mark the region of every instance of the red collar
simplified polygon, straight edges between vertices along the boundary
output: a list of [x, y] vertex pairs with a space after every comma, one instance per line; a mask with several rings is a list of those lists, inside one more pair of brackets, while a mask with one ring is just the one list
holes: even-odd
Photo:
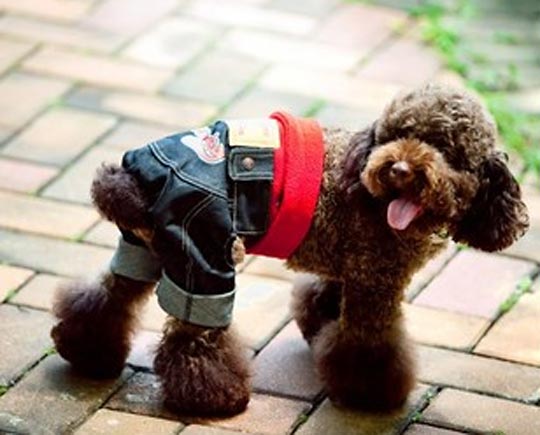
[[280, 135], [281, 147], [274, 153], [274, 177], [270, 207], [271, 222], [268, 230], [262, 239], [248, 249], [248, 253], [279, 258], [288, 258], [300, 244], [309, 230], [318, 199], [322, 180], [324, 157], [324, 147], [322, 129], [316, 121], [302, 118], [297, 118], [283, 112], [275, 112], [269, 117], [277, 120], [280, 128]]

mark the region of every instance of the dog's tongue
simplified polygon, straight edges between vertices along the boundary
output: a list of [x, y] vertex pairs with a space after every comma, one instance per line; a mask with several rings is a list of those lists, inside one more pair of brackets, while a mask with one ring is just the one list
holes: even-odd
[[397, 230], [405, 230], [409, 225], [422, 211], [422, 207], [419, 205], [405, 198], [399, 198], [390, 202], [387, 212], [387, 221], [390, 227]]

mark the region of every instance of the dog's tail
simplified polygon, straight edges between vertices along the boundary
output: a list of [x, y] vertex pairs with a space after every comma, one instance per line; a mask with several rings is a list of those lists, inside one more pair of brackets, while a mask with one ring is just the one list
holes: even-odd
[[108, 220], [114, 222], [118, 227], [126, 229], [146, 228], [148, 226], [147, 203], [144, 193], [139, 186], [136, 179], [121, 167], [114, 164], [104, 164], [98, 169], [91, 188], [91, 195], [94, 204], [102, 216]]

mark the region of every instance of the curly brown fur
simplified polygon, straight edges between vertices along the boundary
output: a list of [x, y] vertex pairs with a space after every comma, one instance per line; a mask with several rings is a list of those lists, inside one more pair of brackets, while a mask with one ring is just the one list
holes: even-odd
[[59, 320], [58, 324], [52, 329], [51, 334], [60, 355], [73, 364], [74, 368], [87, 375], [94, 377], [115, 377], [122, 371], [131, 346], [131, 339], [138, 324], [137, 319], [141, 308], [154, 288], [152, 284], [134, 281], [117, 275], [107, 274], [98, 282], [89, 284], [83, 283], [74, 283], [57, 291], [53, 312]]
[[292, 291], [291, 310], [295, 319], [304, 338], [309, 344], [313, 337], [317, 335], [323, 326], [331, 320], [335, 320], [339, 317], [340, 311], [341, 291], [342, 285], [337, 282], [323, 282], [317, 276], [311, 275], [303, 275], [296, 280]]
[[154, 363], [155, 371], [162, 379], [162, 388], [165, 404], [174, 411], [198, 415], [232, 415], [243, 411], [249, 402], [250, 390], [249, 381], [250, 377], [249, 364], [246, 355], [236, 336], [230, 328], [208, 329], [185, 323], [170, 316], [164, 328], [164, 335], [157, 352]]
[[[527, 215], [517, 184], [495, 150], [495, 126], [478, 101], [463, 92], [435, 86], [427, 86], [397, 97], [373, 125], [355, 134], [341, 130], [325, 130], [326, 159], [320, 197], [310, 231], [303, 242], [287, 262], [292, 269], [318, 274], [321, 281], [299, 286], [294, 292], [293, 313], [305, 337], [311, 342], [317, 367], [333, 401], [353, 406], [387, 410], [401, 405], [414, 385], [414, 366], [401, 324], [401, 303], [404, 290], [417, 270], [446, 245], [449, 236], [485, 250], [502, 249], [519, 237], [527, 228]], [[341, 301], [329, 298], [330, 307], [321, 307], [318, 301], [324, 293], [325, 282], [334, 282], [336, 287], [341, 287]], [[337, 304], [340, 310], [339, 318], [327, 314], [335, 311]]]
[[147, 214], [147, 206], [148, 202], [142, 190], [135, 179], [122, 168], [117, 165], [111, 164], [104, 165], [97, 172], [91, 187], [91, 196], [95, 206], [103, 217], [113, 222], [118, 226], [125, 229], [144, 228], [149, 226], [149, 222]]

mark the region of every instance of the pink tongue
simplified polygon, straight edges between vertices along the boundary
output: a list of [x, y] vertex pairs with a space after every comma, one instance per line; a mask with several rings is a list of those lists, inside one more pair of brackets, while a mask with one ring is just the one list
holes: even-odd
[[411, 222], [421, 213], [422, 207], [409, 200], [402, 198], [393, 200], [389, 205], [387, 212], [387, 221], [390, 227], [397, 230], [405, 230]]

